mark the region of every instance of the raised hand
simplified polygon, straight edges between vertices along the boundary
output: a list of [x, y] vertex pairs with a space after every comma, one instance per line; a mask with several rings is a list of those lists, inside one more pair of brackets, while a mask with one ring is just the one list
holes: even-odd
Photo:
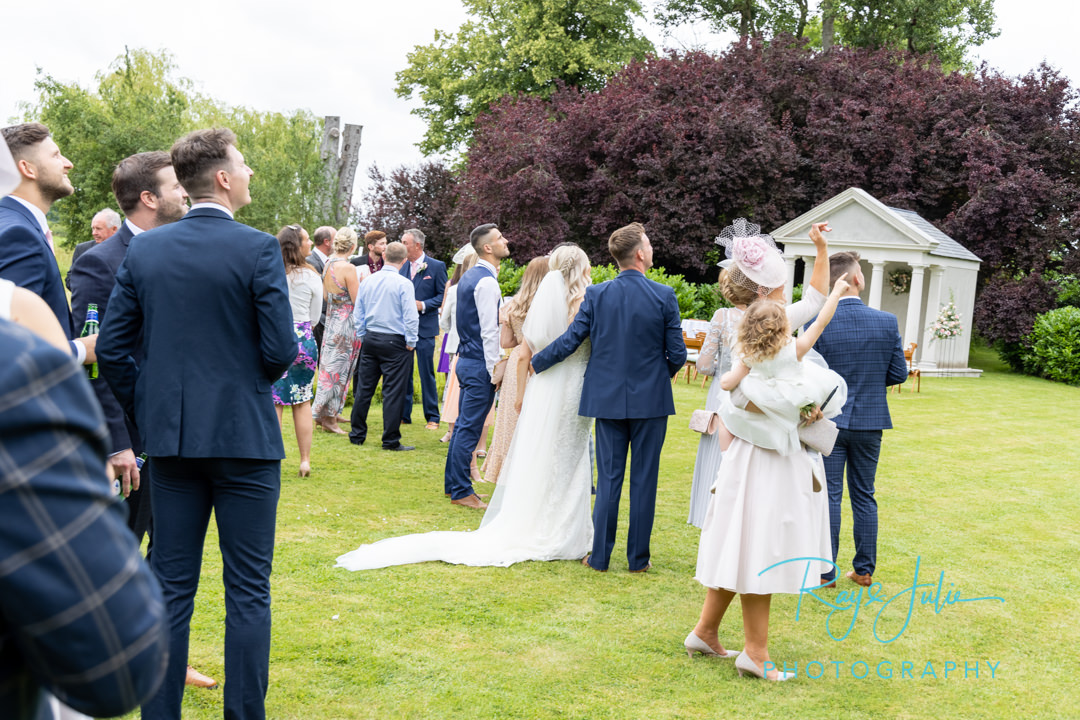
[[850, 286], [846, 279], [849, 273], [845, 273], [838, 278], [833, 287], [831, 294], [832, 297], [839, 297], [846, 293]]
[[818, 223], [812, 224], [809, 234], [810, 239], [814, 242], [815, 246], [819, 247], [823, 247], [827, 245], [826, 239], [822, 233], [827, 232], [831, 232], [831, 228], [829, 227], [827, 222]]

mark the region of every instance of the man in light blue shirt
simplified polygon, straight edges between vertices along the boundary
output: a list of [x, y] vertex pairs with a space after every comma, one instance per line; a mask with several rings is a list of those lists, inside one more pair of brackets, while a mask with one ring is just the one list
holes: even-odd
[[383, 378], [383, 422], [382, 448], [386, 450], [401, 451], [414, 450], [415, 446], [401, 445], [400, 425], [413, 374], [413, 351], [417, 343], [419, 319], [412, 282], [399, 272], [406, 259], [406, 248], [401, 242], [392, 242], [385, 247], [383, 268], [361, 283], [354, 306], [354, 320], [358, 337], [362, 342], [354, 406], [352, 410], [350, 440], [353, 444], [363, 445], [367, 434], [367, 415], [379, 378]]

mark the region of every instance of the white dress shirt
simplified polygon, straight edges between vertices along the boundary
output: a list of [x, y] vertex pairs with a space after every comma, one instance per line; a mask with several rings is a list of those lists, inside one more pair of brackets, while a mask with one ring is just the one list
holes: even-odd
[[478, 315], [484, 352], [485, 363], [490, 376], [493, 372], [495, 365], [498, 361], [500, 356], [499, 317], [499, 306], [501, 299], [501, 291], [496, 278], [499, 270], [486, 260], [480, 259], [476, 265], [488, 268], [494, 276], [486, 276], [479, 280], [474, 289], [474, 299]]

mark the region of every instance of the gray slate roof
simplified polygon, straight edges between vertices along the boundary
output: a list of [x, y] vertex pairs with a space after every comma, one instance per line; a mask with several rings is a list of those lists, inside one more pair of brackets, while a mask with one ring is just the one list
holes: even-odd
[[928, 254], [939, 256], [981, 262], [981, 259], [964, 247], [958, 242], [946, 235], [929, 222], [913, 211], [890, 207], [889, 210], [897, 215], [913, 226], [926, 236], [939, 242], [938, 247]]

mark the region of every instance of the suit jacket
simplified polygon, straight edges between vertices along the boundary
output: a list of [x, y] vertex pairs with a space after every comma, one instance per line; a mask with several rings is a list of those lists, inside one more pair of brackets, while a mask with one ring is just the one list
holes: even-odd
[[[439, 324], [438, 311], [442, 304], [444, 292], [448, 277], [445, 263], [425, 255], [424, 260], [426, 267], [411, 280], [414, 286], [415, 300], [424, 302], [424, 311], [420, 313], [419, 332], [419, 338], [434, 338], [439, 333]], [[411, 263], [406, 260], [399, 273], [408, 279], [411, 272]]]
[[[125, 222], [114, 235], [99, 244], [94, 244], [73, 262], [68, 278], [71, 296], [73, 322], [76, 327], [81, 327], [85, 321], [86, 310], [89, 303], [97, 304], [100, 323], [106, 316], [109, 298], [115, 284], [116, 274], [124, 258], [133, 235]], [[143, 446], [132, 420], [126, 416], [120, 403], [102, 376], [89, 381], [104, 411], [111, 439], [111, 454], [131, 448], [137, 455], [142, 452]], [[142, 363], [142, 353], [140, 348], [134, 355], [135, 363]], [[136, 344], [141, 346], [141, 337]]]
[[670, 378], [684, 366], [687, 354], [682, 332], [678, 303], [673, 288], [650, 280], [637, 270], [623, 270], [615, 279], [587, 288], [582, 304], [572, 324], [562, 335], [533, 357], [532, 364], [539, 373], [569, 356], [588, 337], [591, 341], [591, 353], [585, 375], [579, 412], [582, 416], [610, 419], [642, 419], [675, 414]]
[[[310, 265], [319, 273], [321, 278], [325, 269], [325, 263], [318, 254], [313, 251], [305, 260]], [[326, 294], [323, 294], [321, 309], [318, 325], [325, 326], [326, 314], [327, 309]]]
[[69, 290], [71, 289], [70, 276], [71, 278], [71, 268], [74, 267], [74, 263], [88, 250], [98, 244], [95, 240], [92, 240], [77, 244], [73, 252], [68, 274], [65, 279], [65, 283]]
[[38, 223], [28, 209], [10, 197], [4, 197], [0, 202], [0, 276], [39, 295], [51, 308], [69, 339], [76, 335], [73, 325], [65, 289], [55, 257]]
[[[238, 223], [221, 210], [196, 207], [178, 222], [148, 231], [133, 239], [120, 267], [97, 344], [100, 369], [127, 412], [134, 417], [150, 457], [283, 459], [282, 437], [271, 397], [271, 383], [281, 377], [298, 353], [280, 245], [273, 236]], [[133, 359], [142, 332], [144, 360], [140, 366]]]
[[815, 345], [830, 367], [844, 378], [848, 386], [848, 396], [841, 415], [833, 418], [838, 427], [853, 430], [879, 430], [892, 428], [886, 395], [888, 386], [902, 383], [908, 376], [896, 315], [867, 307], [859, 298], [841, 298], [834, 316]]
[[164, 605], [158, 583], [141, 556], [134, 536], [125, 524], [126, 513], [105, 476], [105, 431], [101, 414], [80, 366], [26, 329], [0, 319], [0, 435], [3, 439], [3, 483], [0, 489], [0, 701], [0, 716], [8, 719], [50, 718], [42, 691], [49, 690], [72, 708], [95, 717], [113, 717], [135, 708], [155, 692], [164, 673], [168, 639]]

